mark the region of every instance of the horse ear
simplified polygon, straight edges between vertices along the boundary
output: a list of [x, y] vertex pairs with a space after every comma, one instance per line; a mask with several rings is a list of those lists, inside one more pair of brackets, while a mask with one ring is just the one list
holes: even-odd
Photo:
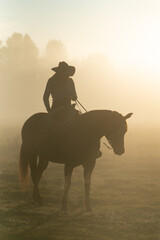
[[131, 117], [133, 113], [129, 113], [125, 116], [123, 117], [126, 119], [127, 119]]

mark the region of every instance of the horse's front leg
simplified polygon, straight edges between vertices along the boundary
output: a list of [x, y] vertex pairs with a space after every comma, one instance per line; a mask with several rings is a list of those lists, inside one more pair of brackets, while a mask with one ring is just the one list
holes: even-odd
[[96, 159], [94, 159], [94, 160], [86, 162], [83, 166], [84, 168], [84, 172], [85, 188], [85, 201], [86, 211], [88, 212], [92, 212], [92, 210], [90, 204], [90, 191], [91, 179], [91, 175], [95, 165]]
[[67, 205], [69, 204], [67, 204], [68, 196], [68, 192], [71, 185], [71, 178], [73, 170], [73, 167], [66, 165], [65, 164], [64, 171], [65, 180], [64, 189], [64, 193], [62, 201], [62, 211], [67, 211], [68, 207]]

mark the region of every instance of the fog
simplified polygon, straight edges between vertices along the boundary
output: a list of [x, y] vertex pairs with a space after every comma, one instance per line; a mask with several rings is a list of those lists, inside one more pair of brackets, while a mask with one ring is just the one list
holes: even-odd
[[[0, 152], [1, 156], [0, 163], [1, 212], [2, 219], [0, 238], [11, 239], [20, 239], [19, 237], [27, 239], [39, 239], [43, 237], [47, 239], [97, 239], [134, 239], [159, 239], [159, 221], [160, 177], [159, 173], [160, 165], [159, 159], [160, 153], [160, 118], [159, 107], [160, 103], [159, 86], [159, 72], [150, 68], [138, 63], [130, 64], [122, 62], [117, 62], [105, 55], [97, 53], [87, 56], [83, 59], [78, 56], [74, 59], [69, 58], [67, 48], [62, 41], [54, 39], [49, 41], [44, 52], [40, 52], [31, 36], [14, 33], [0, 48], [0, 133]], [[31, 186], [25, 196], [20, 190], [17, 167], [21, 142], [20, 130], [23, 124], [32, 114], [46, 111], [43, 101], [43, 94], [47, 81], [54, 73], [51, 68], [57, 66], [61, 60], [76, 67], [76, 72], [73, 77], [78, 95], [78, 99], [88, 111], [95, 109], [105, 109], [116, 110], [124, 115], [133, 111], [133, 115], [128, 121], [128, 131], [125, 137], [125, 154], [119, 156], [110, 151], [101, 143], [102, 157], [97, 162], [92, 179], [92, 193], [93, 205], [96, 215], [86, 215], [82, 216], [81, 211], [83, 204], [84, 192], [82, 178], [82, 168], [77, 168], [74, 172], [70, 202], [71, 212], [65, 216], [57, 214], [62, 197], [63, 187], [63, 166], [59, 164], [51, 164], [44, 173], [41, 182], [41, 190], [45, 205], [41, 208], [31, 205]]]
[[150, 128], [154, 127], [159, 128], [160, 115], [158, 111], [160, 101], [159, 90], [159, 74], [155, 71], [136, 64], [131, 65], [122, 63], [118, 64], [105, 55], [99, 54], [93, 54], [82, 59], [77, 58], [73, 59], [68, 58], [67, 48], [62, 41], [53, 40], [49, 41], [42, 55], [30, 36], [19, 33], [15, 33], [7, 39], [5, 44], [0, 46], [0, 84], [1, 82], [0, 103], [1, 114], [0, 119], [0, 125], [10, 125], [21, 124], [31, 115], [37, 112], [45, 110], [42, 98], [43, 94], [48, 79], [55, 73], [51, 71], [51, 67], [58, 66], [59, 61], [65, 60], [71, 65], [76, 66], [76, 73], [73, 77], [76, 87], [79, 101], [89, 110], [94, 109], [106, 109], [115, 110], [124, 114], [132, 111], [134, 114], [131, 124], [136, 126]]

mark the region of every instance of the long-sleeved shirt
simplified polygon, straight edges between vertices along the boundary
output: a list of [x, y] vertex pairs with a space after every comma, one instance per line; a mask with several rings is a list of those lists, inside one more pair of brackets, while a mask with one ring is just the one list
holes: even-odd
[[55, 100], [56, 101], [71, 101], [71, 100], [75, 101], [77, 98], [77, 96], [74, 83], [72, 79], [71, 78], [67, 78], [61, 77], [56, 74], [55, 74], [48, 80], [45, 91], [43, 97], [44, 103], [48, 112], [50, 109], [49, 101], [49, 97], [51, 94], [54, 103]]

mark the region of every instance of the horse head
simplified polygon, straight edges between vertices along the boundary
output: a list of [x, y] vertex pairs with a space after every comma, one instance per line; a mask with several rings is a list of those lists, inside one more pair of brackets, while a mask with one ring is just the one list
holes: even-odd
[[130, 113], [125, 116], [123, 116], [117, 112], [112, 112], [113, 114], [113, 116], [111, 120], [111, 126], [110, 128], [105, 135], [105, 136], [112, 147], [115, 154], [120, 155], [121, 155], [125, 152], [124, 143], [124, 138], [125, 134], [127, 131], [127, 124], [126, 120], [131, 117], [133, 113]]

